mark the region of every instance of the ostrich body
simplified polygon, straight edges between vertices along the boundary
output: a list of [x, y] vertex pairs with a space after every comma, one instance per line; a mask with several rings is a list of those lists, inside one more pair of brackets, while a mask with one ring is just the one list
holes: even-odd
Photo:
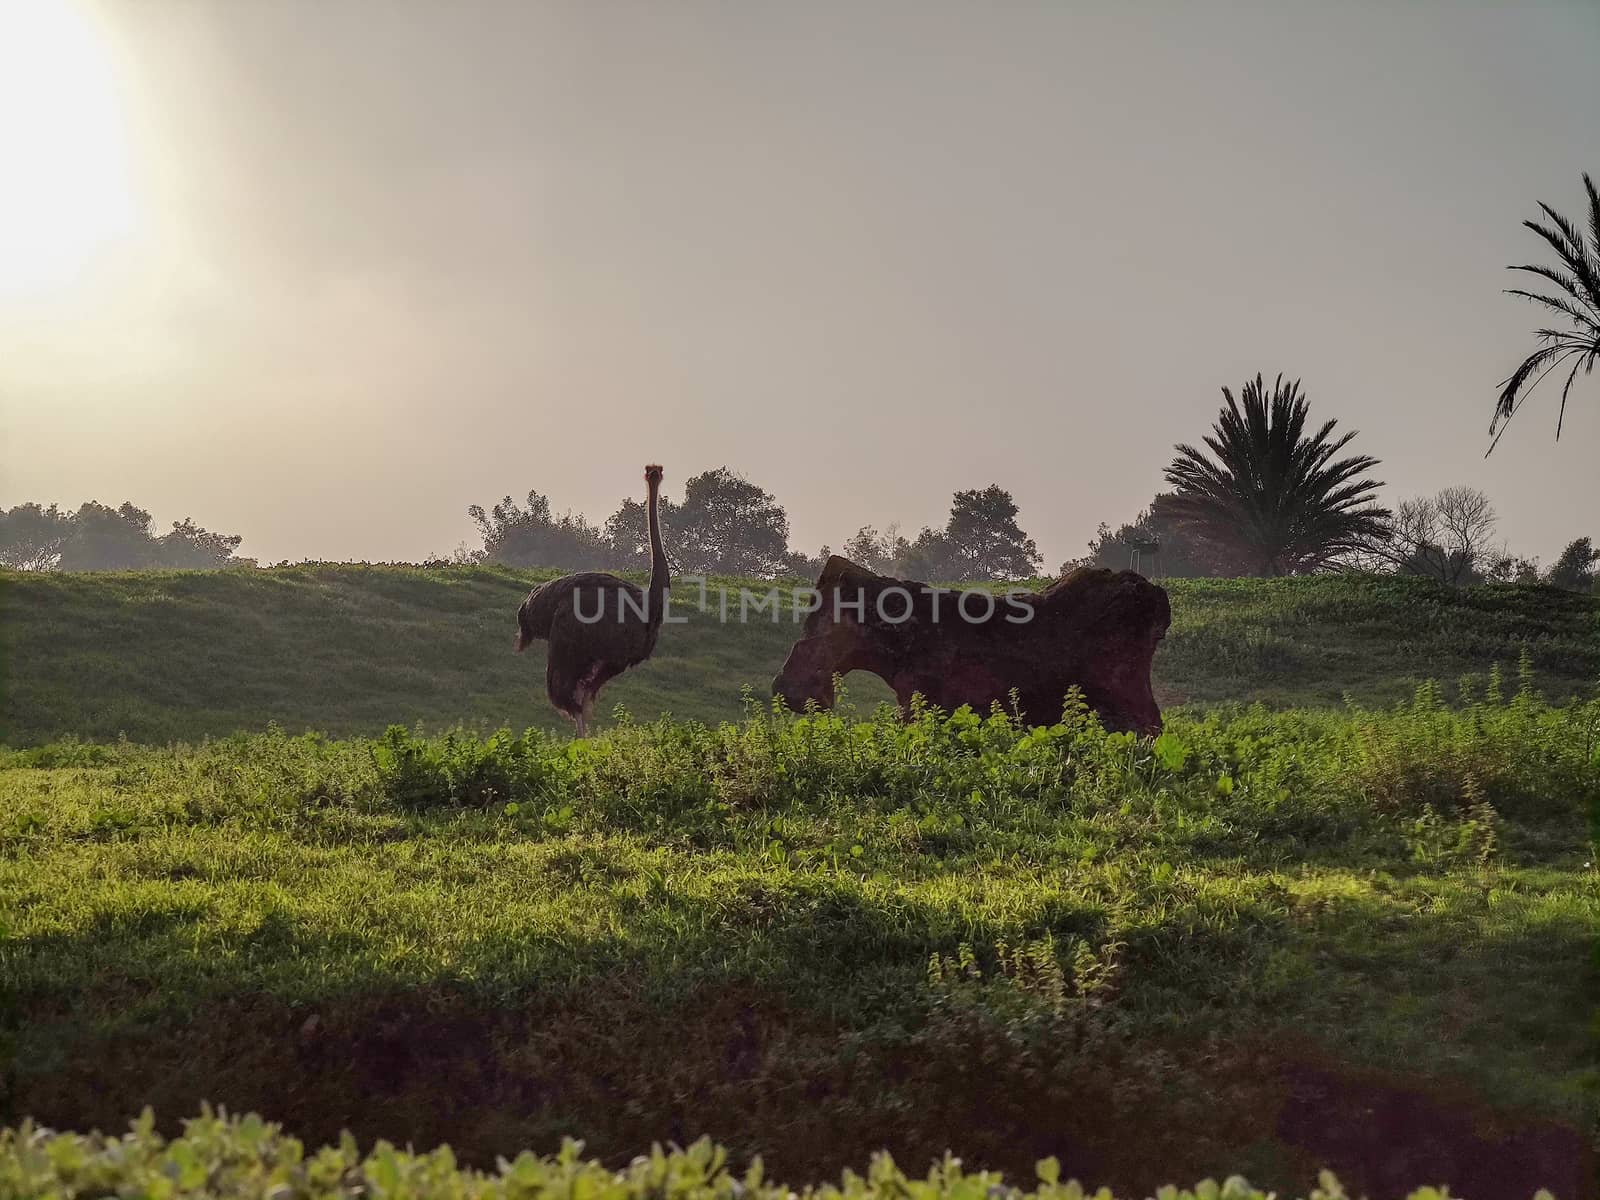
[[553, 706], [576, 721], [578, 737], [587, 736], [597, 694], [608, 681], [652, 655], [658, 637], [670, 582], [668, 561], [662, 544], [658, 513], [658, 494], [663, 468], [654, 464], [644, 468], [648, 494], [648, 524], [652, 563], [646, 590], [608, 572], [580, 572], [549, 581], [532, 590], [518, 611], [517, 651], [522, 652], [533, 639], [548, 641], [547, 692]]

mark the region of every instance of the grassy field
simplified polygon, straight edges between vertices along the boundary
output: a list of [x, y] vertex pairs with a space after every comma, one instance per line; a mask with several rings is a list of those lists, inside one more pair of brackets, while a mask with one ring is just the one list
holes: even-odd
[[825, 1178], [885, 1147], [915, 1167], [949, 1150], [1026, 1181], [1037, 1158], [1060, 1155], [1064, 1173], [1138, 1192], [1169, 1180], [1242, 1173], [1287, 1195], [1307, 1192], [1322, 1165], [1378, 1196], [1446, 1179], [1475, 1195], [1595, 1195], [1599, 882], [1592, 814], [1600, 800], [1600, 603], [1543, 588], [1442, 589], [1424, 581], [1351, 577], [1173, 583], [1174, 626], [1155, 663], [1169, 731], [1156, 741], [1106, 734], [1081, 717], [1031, 732], [979, 714], [895, 719], [877, 682], [852, 677], [853, 704], [837, 715], [777, 715], [761, 700], [796, 631], [791, 623], [721, 623], [684, 589], [657, 656], [606, 691], [624, 709], [597, 738], [575, 743], [543, 699], [542, 656], [510, 653], [515, 608], [536, 575], [490, 568], [302, 567], [256, 572], [0, 577], [6, 671], [0, 761], [0, 1120], [115, 1129], [149, 1103], [169, 1122], [208, 1101], [261, 1112], [307, 1137], [450, 1143], [477, 1165], [576, 1135], [614, 1164], [654, 1141], [717, 1137], [740, 1164], [757, 1153], [784, 1179]]
[[1586, 814], [1600, 795], [1600, 702], [1551, 708], [1514, 682], [1457, 710], [1426, 689], [1404, 709], [1180, 714], [1154, 743], [1075, 721], [1027, 732], [998, 719], [755, 715], [740, 724], [625, 723], [585, 743], [540, 734], [420, 738], [399, 728], [373, 740], [262, 733], [174, 749], [68, 743], [11, 752], [0, 770], [0, 967], [11, 1056], [3, 1117], [115, 1129], [148, 1102], [170, 1117], [208, 1100], [260, 1111], [319, 1141], [346, 1129], [423, 1146], [447, 1140], [472, 1162], [581, 1135], [596, 1154], [625, 1157], [653, 1141], [710, 1135], [788, 1178], [823, 1178], [885, 1146], [913, 1165], [955, 1148], [969, 1162], [1028, 1177], [1035, 1159], [1056, 1153], [1076, 1176], [1129, 1188], [1235, 1172], [1296, 1195], [1327, 1165], [1379, 1196], [1432, 1180], [1484, 1195], [1588, 1195], [1597, 1073], [1590, 1033], [1600, 906]]
[[[508, 569], [311, 566], [257, 571], [52, 575], [0, 573], [0, 623], [6, 679], [0, 711], [0, 741], [19, 746], [66, 737], [160, 743], [267, 727], [369, 736], [395, 722], [432, 728], [565, 727], [544, 697], [542, 645], [519, 657], [511, 653], [516, 607], [539, 574]], [[1158, 696], [1166, 705], [1259, 700], [1274, 704], [1338, 704], [1347, 693], [1369, 703], [1404, 699], [1421, 680], [1454, 681], [1528, 653], [1549, 695], [1592, 694], [1600, 674], [1600, 601], [1544, 588], [1501, 586], [1453, 590], [1419, 579], [1333, 577], [1275, 580], [1170, 582], [1175, 623], [1155, 662]], [[680, 719], [714, 721], [741, 717], [742, 688], [764, 698], [798, 628], [760, 615], [743, 624], [696, 611], [697, 590], [680, 586], [673, 601], [688, 622], [665, 630], [655, 657], [606, 688], [601, 712], [620, 703], [641, 720], [669, 712]], [[850, 682], [860, 702], [869, 705], [889, 695], [876, 679], [857, 675]]]

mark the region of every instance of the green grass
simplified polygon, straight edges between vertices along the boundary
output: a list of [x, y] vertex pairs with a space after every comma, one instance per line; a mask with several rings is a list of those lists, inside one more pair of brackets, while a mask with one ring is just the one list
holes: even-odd
[[[626, 722], [585, 743], [539, 733], [337, 740], [272, 732], [166, 749], [65, 743], [9, 753], [0, 770], [0, 965], [13, 1058], [4, 1116], [115, 1128], [146, 1103], [173, 1114], [208, 1100], [267, 1113], [320, 1140], [346, 1129], [426, 1146], [448, 1140], [474, 1162], [577, 1134], [606, 1157], [706, 1133], [790, 1176], [821, 1177], [886, 1145], [909, 1163], [955, 1148], [971, 1162], [1026, 1173], [1036, 1157], [1061, 1152], [1071, 1174], [1135, 1187], [1237, 1171], [1283, 1191], [1303, 1191], [1325, 1162], [1378, 1190], [1435, 1177], [1496, 1128], [1518, 1130], [1525, 1174], [1567, 1196], [1592, 1125], [1596, 1067], [1590, 1035], [1600, 903], [1586, 814], [1600, 796], [1600, 702], [1549, 708], [1530, 691], [1452, 711], [1427, 687], [1403, 709], [1280, 712], [1238, 708], [1176, 717], [1156, 742], [1103, 733], [1091, 720], [1026, 732], [1000, 718], [778, 717], [759, 710], [740, 723]], [[1455, 1158], [1379, 1161], [1349, 1148], [1324, 1106], [1369, 1107], [1415, 1091], [1432, 1146], [1456, 1137]], [[468, 571], [452, 584], [474, 597], [496, 577]], [[1312, 1084], [1335, 1097], [1305, 1105]]]
[[[651, 1141], [711, 1136], [793, 1178], [822, 1178], [886, 1145], [908, 1163], [956, 1152], [1026, 1179], [1036, 1158], [1060, 1153], [1070, 1173], [1132, 1189], [1233, 1171], [1296, 1195], [1328, 1164], [1380, 1195], [1454, 1173], [1481, 1194], [1513, 1194], [1529, 1180], [1580, 1196], [1600, 1074], [1591, 1037], [1600, 892], [1587, 814], [1600, 797], [1600, 602], [1539, 587], [1442, 588], [1422, 580], [1356, 577], [1170, 583], [1175, 621], [1154, 668], [1170, 731], [1154, 742], [1107, 735], [1082, 719], [1032, 732], [973, 717], [775, 717], [759, 702], [798, 630], [791, 622], [721, 623], [682, 588], [655, 658], [608, 687], [601, 708], [622, 707], [601, 737], [576, 743], [543, 697], [543, 650], [511, 654], [515, 607], [539, 575], [496, 568], [309, 566], [261, 571], [0, 577], [4, 680], [0, 759], [0, 1118], [117, 1128], [146, 1104], [177, 1115], [206, 1100], [264, 1112], [306, 1135], [452, 1143], [477, 1165], [575, 1133], [615, 1164]], [[1404, 1154], [1358, 1141], [1377, 1113]], [[860, 712], [889, 694], [859, 675], [850, 684]]]
[[[5, 654], [0, 740], [22, 746], [67, 737], [161, 743], [263, 728], [270, 720], [293, 732], [315, 729], [334, 735], [375, 734], [394, 722], [433, 728], [568, 727], [544, 699], [542, 646], [520, 657], [511, 653], [515, 609], [540, 574], [492, 567], [445, 568], [307, 566], [262, 570], [77, 575], [0, 573], [0, 617]], [[1155, 662], [1158, 696], [1167, 704], [1259, 699], [1274, 704], [1337, 704], [1346, 693], [1370, 703], [1400, 700], [1421, 680], [1485, 674], [1494, 662], [1513, 663], [1526, 651], [1551, 695], [1591, 694], [1600, 673], [1600, 601], [1549, 589], [1505, 586], [1452, 590], [1418, 579], [1332, 576], [1285, 580], [1170, 581], [1175, 623]], [[737, 719], [744, 687], [764, 697], [798, 630], [790, 620], [719, 623], [715, 613], [696, 613], [694, 589], [679, 588], [674, 601], [689, 622], [665, 629], [655, 657], [608, 686], [600, 708], [621, 704], [640, 718]], [[889, 695], [875, 678], [854, 676], [851, 689], [868, 705]]]

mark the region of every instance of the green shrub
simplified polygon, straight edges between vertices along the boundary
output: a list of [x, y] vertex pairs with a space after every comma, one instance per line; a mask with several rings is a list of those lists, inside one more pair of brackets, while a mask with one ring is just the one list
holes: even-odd
[[395, 803], [409, 807], [441, 805], [483, 805], [512, 802], [526, 796], [554, 755], [541, 752], [541, 735], [531, 730], [519, 737], [503, 729], [486, 738], [466, 732], [453, 732], [432, 740], [410, 734], [403, 726], [394, 725], [370, 747], [383, 788]]
[[[582, 1142], [566, 1141], [558, 1154], [542, 1158], [526, 1151], [491, 1174], [460, 1168], [448, 1147], [421, 1154], [380, 1142], [364, 1157], [351, 1137], [307, 1155], [301, 1143], [252, 1114], [241, 1118], [209, 1111], [185, 1122], [183, 1135], [169, 1141], [157, 1134], [148, 1111], [123, 1137], [58, 1133], [27, 1124], [0, 1132], [0, 1194], [15, 1200], [72, 1200], [110, 1195], [163, 1200], [337, 1200], [373, 1197], [382, 1200], [794, 1200], [795, 1191], [765, 1178], [758, 1159], [740, 1176], [730, 1170], [727, 1153], [704, 1138], [685, 1149], [655, 1147], [618, 1172], [582, 1155]], [[908, 1177], [887, 1155], [878, 1155], [864, 1174], [845, 1171], [839, 1183], [807, 1187], [801, 1194], [811, 1200], [1111, 1200], [1109, 1190], [1089, 1191], [1073, 1180], [1062, 1181], [1056, 1160], [1041, 1160], [1032, 1189], [1008, 1185], [998, 1173], [965, 1170], [959, 1158], [948, 1156], [920, 1178]], [[1191, 1189], [1161, 1188], [1159, 1200], [1271, 1200], [1241, 1177], [1219, 1184], [1208, 1179]], [[1335, 1177], [1325, 1171], [1308, 1200], [1344, 1200], [1346, 1194]], [[1408, 1200], [1448, 1200], [1448, 1191], [1424, 1186]], [[1541, 1191], [1533, 1200], [1552, 1200]]]
[[[724, 840], [758, 812], [769, 816], [792, 810], [910, 811], [931, 818], [926, 831], [961, 841], [971, 821], [1006, 822], [1035, 807], [1086, 813], [1110, 804], [1139, 806], [1174, 827], [1248, 824], [1257, 831], [1312, 843], [1338, 839], [1397, 814], [1419, 817], [1426, 808], [1462, 819], [1469, 808], [1531, 819], [1578, 812], [1600, 787], [1600, 701], [1553, 709], [1526, 688], [1508, 702], [1476, 701], [1464, 710], [1447, 708], [1429, 683], [1407, 704], [1384, 710], [1349, 709], [1346, 715], [1230, 708], [1199, 717], [1177, 714], [1154, 742], [1107, 732], [1077, 703], [1056, 726], [1023, 728], [1002, 712], [921, 710], [909, 721], [885, 709], [866, 721], [835, 713], [759, 713], [741, 723], [709, 727], [691, 722], [622, 723], [602, 738], [570, 743], [531, 731], [425, 737], [396, 726], [369, 745], [377, 797], [396, 806], [570, 807], [587, 829], [642, 828]], [[321, 744], [279, 741], [265, 758], [275, 761]], [[304, 795], [303, 787], [278, 774], [278, 794]]]

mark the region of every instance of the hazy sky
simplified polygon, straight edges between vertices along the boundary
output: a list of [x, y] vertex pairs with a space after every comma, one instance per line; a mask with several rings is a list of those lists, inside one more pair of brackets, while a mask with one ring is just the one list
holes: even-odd
[[1520, 224], [1542, 199], [1581, 219], [1581, 171], [1600, 171], [1600, 2], [1535, 3], [800, 3], [427, 3], [381, 0], [0, 0], [0, 503], [135, 499], [165, 524], [189, 513], [261, 558], [420, 558], [471, 537], [465, 506], [536, 489], [601, 521], [659, 459], [674, 497], [687, 475], [727, 463], [779, 497], [799, 547], [838, 546], [862, 523], [941, 524], [953, 490], [997, 482], [1012, 490], [1050, 568], [1150, 500], [1175, 441], [1197, 441], [1217, 412], [1220, 386], [1279, 371], [1302, 379], [1315, 413], [1361, 430], [1355, 448], [1380, 456], [1387, 500], [1464, 482], [1489, 492], [1511, 548], [1550, 560], [1571, 536], [1600, 533], [1600, 374], [1578, 382], [1562, 442], [1553, 443], [1556, 388], [1529, 404], [1491, 459], [1482, 458], [1496, 385], [1531, 347], [1537, 311], [1503, 294], [1506, 264], [1550, 257]]

